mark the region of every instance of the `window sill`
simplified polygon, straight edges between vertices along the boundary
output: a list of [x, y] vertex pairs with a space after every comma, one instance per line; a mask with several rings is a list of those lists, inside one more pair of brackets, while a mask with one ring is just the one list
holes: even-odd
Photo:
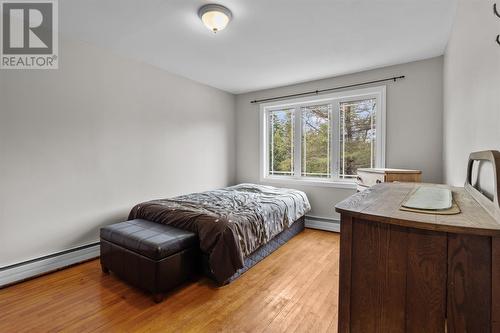
[[357, 187], [355, 181], [345, 181], [337, 180], [332, 181], [328, 180], [302, 179], [293, 178], [285, 177], [275, 177], [269, 176], [267, 177], [261, 177], [261, 182], [269, 183], [286, 184], [291, 184], [305, 186], [330, 187], [334, 188], [351, 189], [356, 189]]

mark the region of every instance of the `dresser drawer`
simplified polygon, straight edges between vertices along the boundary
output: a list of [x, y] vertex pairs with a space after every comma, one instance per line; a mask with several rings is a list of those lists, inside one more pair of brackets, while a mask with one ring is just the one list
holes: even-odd
[[379, 183], [381, 183], [385, 181], [385, 174], [383, 173], [378, 173], [362, 171], [358, 171], [357, 180], [357, 184], [362, 186], [369, 187]]

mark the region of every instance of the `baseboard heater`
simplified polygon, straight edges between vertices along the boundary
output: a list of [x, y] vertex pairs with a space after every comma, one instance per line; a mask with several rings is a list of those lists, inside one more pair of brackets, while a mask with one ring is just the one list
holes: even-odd
[[340, 232], [340, 221], [336, 219], [325, 218], [312, 216], [306, 216], [305, 223], [305, 227], [308, 228], [316, 229], [335, 232]]
[[96, 242], [52, 254], [11, 265], [0, 267], [0, 288], [22, 281], [54, 271], [79, 263], [99, 257], [100, 251], [99, 242]]

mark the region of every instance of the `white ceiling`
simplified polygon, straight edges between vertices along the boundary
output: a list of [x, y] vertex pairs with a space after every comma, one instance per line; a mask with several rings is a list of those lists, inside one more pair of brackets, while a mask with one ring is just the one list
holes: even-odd
[[213, 1], [229, 7], [233, 13], [233, 20], [227, 29], [215, 35], [206, 29], [197, 16], [197, 8], [211, 1], [193, 0], [59, 0], [60, 31], [67, 37], [79, 39], [111, 50], [116, 53], [142, 61], [211, 86], [234, 93], [240, 93], [328, 77], [437, 56], [443, 54], [451, 28], [456, 0], [221, 0]]

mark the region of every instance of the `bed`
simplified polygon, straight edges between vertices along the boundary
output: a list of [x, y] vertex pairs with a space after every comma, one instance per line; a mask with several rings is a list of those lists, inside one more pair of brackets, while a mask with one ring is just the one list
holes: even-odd
[[311, 209], [306, 193], [297, 190], [252, 184], [240, 184], [216, 190], [190, 194], [168, 199], [154, 200], [135, 205], [129, 215], [129, 220], [136, 219], [143, 219], [176, 227], [182, 229], [193, 231], [197, 234], [204, 261], [204, 269], [218, 284], [222, 285], [230, 282], [268, 255], [304, 228], [304, 216]]

